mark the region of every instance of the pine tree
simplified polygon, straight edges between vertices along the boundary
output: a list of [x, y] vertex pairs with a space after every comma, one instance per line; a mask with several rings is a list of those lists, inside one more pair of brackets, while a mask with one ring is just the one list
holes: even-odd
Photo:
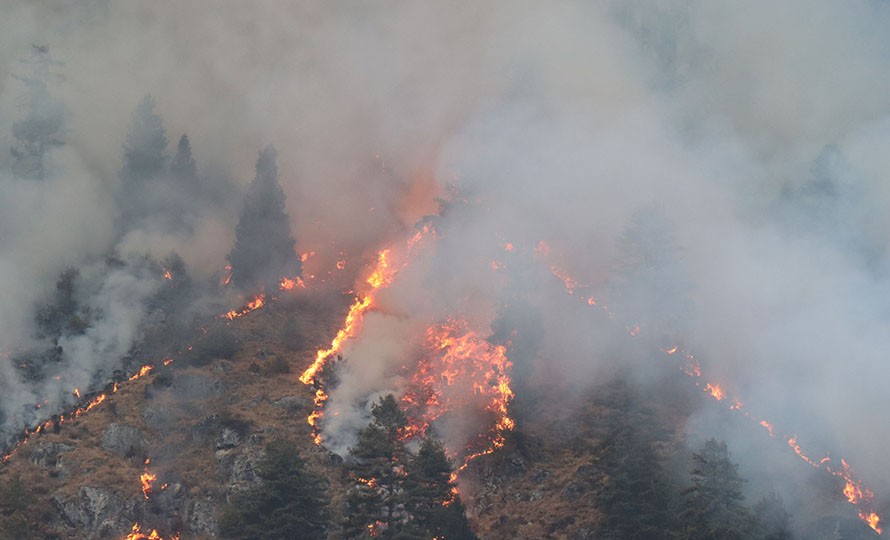
[[405, 507], [411, 517], [410, 524], [414, 534], [419, 538], [436, 538], [442, 540], [473, 540], [477, 538], [470, 528], [462, 502], [453, 492], [454, 486], [451, 480], [451, 466], [441, 442], [433, 437], [428, 437], [423, 442], [416, 455], [408, 461], [405, 489]]
[[693, 453], [693, 467], [691, 473], [691, 486], [684, 490], [679, 516], [682, 528], [678, 537], [682, 540], [743, 540], [753, 538], [755, 521], [749, 512], [742, 504], [744, 497], [742, 490], [743, 480], [738, 473], [738, 466], [731, 461], [725, 442], [718, 442], [714, 439], [709, 439], [699, 451]]
[[772, 491], [770, 494], [763, 498], [754, 506], [753, 511], [758, 523], [758, 532], [757, 536], [758, 540], [793, 540], [794, 536], [791, 530], [791, 517], [785, 508], [782, 498]]
[[12, 131], [17, 143], [10, 149], [13, 159], [13, 172], [23, 178], [42, 180], [47, 176], [47, 157], [50, 150], [63, 144], [58, 137], [66, 122], [66, 110], [61, 101], [51, 96], [48, 89], [48, 83], [52, 75], [51, 70], [62, 63], [53, 59], [47, 47], [34, 45], [32, 49], [31, 57], [22, 62], [30, 66], [30, 72], [27, 76], [19, 77], [27, 89], [24, 118], [13, 124]]
[[679, 331], [692, 308], [689, 298], [690, 285], [683, 267], [679, 248], [674, 238], [671, 225], [658, 209], [646, 208], [635, 213], [628, 225], [617, 240], [616, 277], [610, 288], [610, 305], [624, 324], [642, 326], [649, 335], [659, 338]]
[[275, 440], [266, 447], [266, 455], [258, 467], [258, 475], [261, 480], [261, 486], [240, 496], [232, 507], [228, 509], [221, 521], [221, 527], [225, 537], [252, 540], [290, 540], [296, 538], [311, 540], [326, 538], [327, 516], [327, 501], [324, 495], [324, 485], [319, 479], [306, 472], [304, 463], [295, 449], [293, 442], [282, 440]]
[[285, 196], [279, 183], [276, 161], [276, 151], [270, 146], [261, 152], [256, 165], [256, 177], [249, 187], [236, 231], [235, 244], [228, 257], [232, 267], [232, 282], [243, 289], [258, 289], [274, 290], [283, 276], [300, 276], [301, 262], [294, 249], [295, 241], [291, 233], [290, 222], [285, 206]]
[[132, 116], [132, 123], [127, 135], [124, 146], [124, 162], [121, 174], [124, 184], [142, 182], [157, 178], [162, 174], [166, 161], [165, 151], [167, 144], [167, 140], [162, 118], [154, 110], [156, 104], [152, 95], [147, 95], [142, 98]]
[[615, 411], [608, 420], [610, 425], [601, 450], [600, 465], [606, 477], [604, 485], [598, 496], [598, 505], [605, 516], [601, 523], [600, 533], [602, 538], [610, 540], [657, 540], [669, 538], [672, 524], [668, 510], [670, 495], [667, 481], [653, 446], [658, 431], [649, 411], [639, 407], [634, 397], [623, 383], [615, 384], [615, 393], [610, 399]]
[[370, 536], [384, 538], [394, 538], [402, 530], [406, 516], [404, 505], [404, 480], [405, 472], [402, 463], [406, 454], [403, 443], [399, 439], [399, 434], [406, 424], [406, 419], [392, 394], [380, 399], [372, 408], [373, 421], [359, 432], [357, 444], [349, 450], [354, 462], [350, 464], [349, 471], [356, 484], [349, 492], [346, 499], [348, 510], [344, 530], [348, 538], [362, 538]]
[[154, 111], [155, 101], [150, 95], [146, 95], [139, 103], [133, 114], [132, 121], [123, 146], [123, 166], [120, 173], [121, 183], [121, 190], [118, 196], [124, 231], [143, 226], [148, 217], [166, 209], [166, 199], [171, 195], [164, 184], [164, 175], [166, 163], [165, 151], [167, 142], [163, 121]]
[[191, 145], [187, 134], [183, 134], [178, 141], [176, 153], [170, 163], [170, 174], [175, 184], [185, 192], [194, 195], [199, 191], [196, 163], [192, 155]]

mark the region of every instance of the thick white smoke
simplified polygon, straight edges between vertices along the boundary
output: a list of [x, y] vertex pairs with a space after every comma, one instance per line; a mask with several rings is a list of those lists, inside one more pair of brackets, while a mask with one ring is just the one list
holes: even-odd
[[[573, 380], [592, 381], [623, 346], [571, 302], [547, 268], [557, 263], [619, 309], [620, 237], [642, 209], [655, 208], [669, 225], [693, 310], [684, 312], [682, 338], [712, 376], [762, 416], [849, 458], [879, 492], [890, 480], [880, 452], [890, 441], [882, 414], [886, 410], [888, 281], [887, 158], [890, 77], [885, 67], [890, 13], [885, 5], [865, 0], [844, 3], [797, 1], [771, 2], [499, 2], [336, 4], [91, 2], [78, 7], [20, 2], [0, 24], [0, 118], [6, 143], [21, 87], [12, 76], [32, 42], [46, 43], [64, 65], [65, 80], [56, 90], [72, 113], [58, 176], [40, 187], [5, 178], [0, 182], [0, 296], [7, 307], [0, 316], [0, 350], [29, 342], [34, 303], [47, 295], [59, 270], [107, 250], [114, 239], [112, 192], [120, 165], [120, 145], [134, 104], [148, 91], [155, 96], [171, 140], [188, 131], [200, 169], [225, 172], [242, 183], [251, 178], [257, 148], [274, 141], [298, 246], [335, 261], [342, 249], [358, 261], [393, 239], [453, 187], [471, 202], [442, 217], [442, 235], [427, 262], [401, 276], [360, 338], [345, 350], [355, 372], [330, 403], [345, 410], [402, 384], [390, 370], [411, 352], [418, 328], [454, 313], [476, 319], [480, 333], [489, 330], [505, 295], [517, 294], [535, 308], [543, 332], [536, 364]], [[161, 253], [171, 247], [193, 254], [190, 265], [207, 276], [219, 270], [230, 245], [233, 216], [208, 217], [186, 238], [131, 235], [126, 251]], [[510, 260], [510, 280], [490, 269], [510, 241], [526, 251]], [[328, 428], [346, 438], [367, 418], [366, 412]], [[674, 307], [635, 303], [640, 320]], [[551, 247], [550, 259], [532, 254], [542, 239]]]

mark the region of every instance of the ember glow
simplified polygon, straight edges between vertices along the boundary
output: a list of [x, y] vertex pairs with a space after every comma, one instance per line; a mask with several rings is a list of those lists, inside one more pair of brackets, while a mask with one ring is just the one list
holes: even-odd
[[455, 319], [429, 328], [426, 333], [426, 347], [429, 352], [421, 360], [416, 368], [408, 390], [401, 399], [409, 418], [409, 424], [404, 438], [425, 434], [432, 423], [450, 412], [464, 410], [485, 410], [493, 420], [487, 430], [489, 435], [482, 437], [485, 447], [482, 453], [489, 453], [504, 445], [504, 433], [513, 429], [515, 424], [508, 414], [509, 403], [514, 398], [509, 373], [512, 366], [506, 355], [506, 347], [492, 345], [468, 328], [466, 321]]
[[153, 482], [157, 480], [157, 475], [149, 471], [150, 460], [146, 458], [144, 471], [140, 477], [141, 487], [144, 498], [148, 500], [152, 492], [152, 486]]
[[176, 534], [166, 539], [158, 533], [158, 531], [153, 529], [149, 532], [143, 532], [139, 523], [134, 524], [130, 533], [121, 540], [179, 540], [181, 535]]
[[314, 437], [316, 444], [321, 444], [320, 422], [323, 417], [323, 407], [329, 396], [316, 378], [319, 372], [330, 358], [341, 352], [345, 342], [353, 338], [362, 330], [365, 313], [373, 307], [377, 292], [389, 286], [401, 268], [407, 265], [413, 250], [422, 239], [435, 233], [431, 226], [427, 225], [412, 236], [406, 243], [404, 259], [397, 264], [392, 261], [392, 248], [387, 248], [378, 252], [375, 266], [364, 281], [366, 292], [356, 297], [347, 314], [343, 324], [327, 349], [318, 350], [314, 361], [303, 373], [298, 380], [304, 384], [317, 386], [314, 400], [315, 408], [306, 421], [312, 426], [315, 433]]
[[[863, 487], [861, 481], [856, 479], [848, 463], [842, 458], [840, 470], [833, 466], [831, 457], [827, 455], [817, 460], [810, 457], [799, 444], [797, 434], [787, 438], [787, 443], [801, 460], [813, 467], [824, 471], [844, 481], [843, 493], [847, 501], [856, 507], [858, 517], [876, 532], [881, 535], [880, 516], [872, 509], [874, 495], [872, 491]], [[737, 399], [727, 399], [727, 394], [723, 387], [719, 384], [702, 380], [701, 366], [692, 353], [683, 350], [678, 344], [658, 349], [670, 357], [681, 351], [685, 362], [680, 368], [694, 380], [695, 384], [716, 401], [726, 403], [729, 409], [755, 422], [766, 430], [770, 437], [776, 437], [777, 431], [773, 424], [765, 420], [758, 420], [745, 410], [742, 402]], [[578, 285], [578, 281], [555, 266], [550, 266], [551, 272], [562, 281], [567, 292], [572, 296]], [[641, 332], [640, 326], [634, 326], [627, 329], [629, 335], [636, 338]], [[593, 307], [597, 303], [587, 301]], [[545, 253], [549, 254], [549, 248]]]
[[230, 320], [234, 320], [236, 318], [241, 317], [264, 306], [266, 302], [266, 298], [264, 294], [260, 294], [250, 301], [243, 307], [237, 310], [232, 310], [221, 316]]
[[[7, 463], [17, 451], [29, 442], [32, 437], [50, 431], [87, 413], [106, 401], [109, 396], [118, 392], [119, 388], [118, 383], [113, 383], [109, 390], [95, 394], [87, 403], [78, 406], [68, 413], [55, 416], [34, 427], [25, 430], [21, 439], [0, 458], [0, 463]], [[149, 374], [154, 367], [150, 365], [144, 365], [131, 376], [127, 378], [127, 382], [135, 381]], [[81, 393], [76, 388], [74, 394], [79, 398]]]

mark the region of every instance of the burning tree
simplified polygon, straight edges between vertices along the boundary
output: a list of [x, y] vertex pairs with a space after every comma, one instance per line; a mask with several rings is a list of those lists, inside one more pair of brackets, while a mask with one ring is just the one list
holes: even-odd
[[294, 249], [295, 243], [291, 230], [289, 217], [285, 208], [285, 195], [279, 183], [275, 149], [270, 146], [261, 151], [256, 166], [256, 177], [249, 186], [236, 232], [235, 246], [227, 257], [231, 264], [232, 282], [243, 289], [257, 289], [274, 290], [283, 276], [299, 276], [301, 272], [301, 262]]
[[13, 172], [21, 177], [39, 180], [45, 179], [47, 174], [46, 161], [48, 152], [53, 148], [63, 144], [57, 136], [65, 125], [66, 113], [65, 108], [61, 101], [51, 96], [48, 90], [48, 82], [52, 75], [51, 69], [62, 64], [52, 58], [47, 47], [34, 45], [30, 58], [22, 61], [30, 66], [30, 74], [19, 78], [27, 88], [25, 117], [13, 124], [12, 131], [18, 143], [10, 149], [13, 159]]

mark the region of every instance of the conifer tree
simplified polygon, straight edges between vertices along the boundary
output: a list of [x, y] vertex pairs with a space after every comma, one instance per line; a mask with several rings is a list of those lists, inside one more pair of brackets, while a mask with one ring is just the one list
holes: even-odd
[[598, 497], [598, 505], [605, 516], [601, 523], [600, 533], [603, 538], [609, 540], [652, 540], [669, 539], [671, 530], [671, 523], [668, 506], [670, 495], [667, 481], [653, 446], [658, 431], [648, 410], [640, 408], [631, 392], [622, 382], [615, 386], [615, 392], [611, 399], [611, 405], [617, 409], [609, 418], [608, 432], [604, 439], [600, 460], [600, 464], [606, 476], [603, 488]]
[[123, 166], [120, 173], [121, 187], [118, 198], [122, 221], [122, 229], [125, 231], [143, 226], [148, 218], [160, 212], [170, 213], [166, 208], [166, 199], [171, 195], [165, 185], [166, 150], [167, 140], [162, 118], [154, 112], [155, 100], [147, 94], [139, 103], [132, 117], [132, 121], [123, 146]]
[[742, 504], [744, 497], [742, 490], [743, 480], [738, 473], [738, 466], [731, 461], [725, 442], [718, 442], [714, 439], [708, 439], [699, 451], [693, 453], [693, 467], [691, 473], [691, 485], [684, 490], [679, 516], [682, 528], [678, 537], [682, 540], [744, 540], [753, 538], [755, 521], [752, 515]]
[[275, 440], [266, 447], [266, 455], [258, 467], [258, 475], [262, 482], [261, 486], [238, 497], [235, 505], [227, 510], [221, 522], [221, 528], [225, 537], [249, 540], [290, 540], [296, 538], [311, 540], [326, 538], [327, 516], [327, 501], [324, 495], [325, 488], [320, 480], [307, 472], [303, 461], [295, 449], [293, 443], [285, 440]]
[[454, 486], [451, 480], [452, 468], [441, 442], [434, 437], [428, 437], [422, 443], [416, 455], [408, 461], [405, 492], [405, 507], [411, 517], [410, 524], [417, 538], [436, 538], [444, 540], [476, 540], [476, 536], [472, 531], [466, 516], [465, 509], [459, 497], [453, 492]]
[[301, 262], [294, 249], [295, 241], [291, 232], [290, 221], [285, 208], [285, 195], [279, 183], [276, 159], [277, 154], [273, 147], [266, 147], [260, 154], [256, 167], [256, 176], [248, 189], [236, 231], [235, 244], [228, 257], [232, 267], [232, 282], [243, 289], [259, 289], [274, 290], [283, 276], [300, 276]]
[[176, 152], [170, 163], [170, 174], [175, 186], [185, 193], [192, 195], [198, 195], [199, 190], [197, 170], [195, 161], [192, 155], [192, 151], [189, 138], [186, 133], [180, 137]]
[[47, 47], [34, 45], [30, 58], [22, 61], [30, 67], [29, 74], [19, 78], [24, 84], [27, 90], [24, 117], [13, 124], [12, 131], [17, 143], [10, 149], [13, 159], [13, 172], [23, 178], [39, 180], [45, 179], [48, 173], [46, 160], [49, 152], [52, 148], [63, 145], [59, 135], [65, 124], [66, 116], [65, 108], [61, 101], [55, 98], [49, 93], [48, 82], [53, 75], [51, 69], [62, 64], [53, 59]]

